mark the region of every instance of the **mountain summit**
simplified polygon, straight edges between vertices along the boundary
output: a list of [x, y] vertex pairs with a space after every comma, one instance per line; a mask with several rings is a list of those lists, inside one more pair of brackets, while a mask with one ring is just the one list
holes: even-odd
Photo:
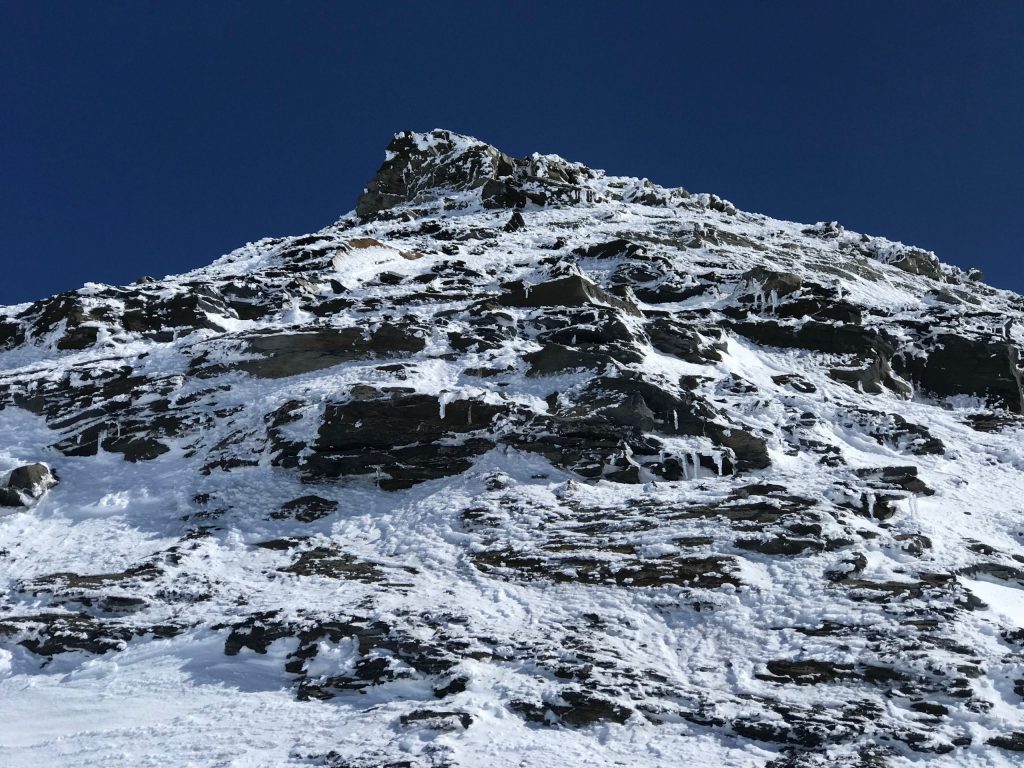
[[96, 285], [0, 311], [0, 697], [6, 704], [0, 739], [5, 765], [498, 766], [770, 766], [774, 768], [1014, 765], [1024, 752], [1024, 452], [1022, 435], [1024, 300], [911, 246], [848, 231], [834, 221], [803, 225], [743, 212], [719, 197], [607, 174], [550, 154], [516, 159], [481, 141], [441, 130], [397, 135], [351, 213], [315, 234], [255, 241], [194, 272], [122, 286]]

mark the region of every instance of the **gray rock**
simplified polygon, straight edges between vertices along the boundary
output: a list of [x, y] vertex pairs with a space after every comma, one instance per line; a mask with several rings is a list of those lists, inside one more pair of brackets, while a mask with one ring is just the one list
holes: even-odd
[[988, 338], [977, 338], [949, 333], [936, 336], [926, 356], [897, 356], [893, 361], [893, 366], [901, 375], [914, 381], [923, 389], [940, 397], [964, 394], [988, 397], [1003, 406], [1019, 413], [1022, 408], [1022, 378], [1019, 366], [1020, 352], [1016, 347], [1004, 341]]
[[494, 179], [489, 179], [483, 186], [481, 193], [481, 199], [483, 207], [491, 209], [512, 208], [524, 208], [528, 200], [527, 194], [510, 182]]
[[26, 496], [32, 499], [38, 499], [51, 487], [56, 484], [57, 480], [53, 473], [46, 465], [38, 463], [17, 467], [11, 473], [7, 486], [10, 489], [21, 492]]
[[933, 255], [917, 250], [908, 250], [892, 263], [896, 267], [911, 274], [924, 276], [936, 280], [943, 280], [943, 275], [939, 260]]
[[30, 500], [16, 489], [4, 487], [0, 487], [0, 507], [23, 507], [28, 506]]
[[746, 272], [743, 276], [743, 281], [746, 288], [768, 295], [774, 292], [778, 296], [785, 296], [799, 290], [802, 286], [802, 279], [796, 274], [757, 267]]
[[338, 502], [315, 495], [307, 495], [295, 499], [284, 504], [279, 511], [270, 515], [274, 519], [287, 519], [291, 518], [303, 522], [312, 522], [327, 516], [338, 509]]
[[386, 159], [357, 201], [356, 214], [364, 219], [400, 204], [415, 200], [421, 193], [431, 190], [467, 190], [483, 187], [487, 182], [510, 176], [515, 168], [514, 160], [491, 146], [445, 131], [432, 131], [426, 144], [420, 144], [412, 132], [399, 133], [388, 146]]
[[511, 216], [508, 222], [504, 225], [503, 230], [506, 232], [514, 232], [524, 230], [527, 228], [525, 220], [519, 211], [514, 211]]
[[[472, 459], [494, 447], [494, 437], [486, 432], [496, 417], [507, 411], [507, 407], [461, 399], [443, 404], [436, 396], [413, 394], [396, 394], [372, 400], [361, 400], [327, 405], [314, 447], [314, 452], [302, 466], [308, 478], [372, 475], [381, 488], [388, 490], [407, 488], [420, 482], [461, 473], [471, 465]], [[446, 437], [460, 437], [456, 445], [446, 441]], [[466, 433], [482, 433], [476, 437]]]
[[260, 359], [241, 361], [237, 367], [259, 378], [280, 378], [315, 371], [349, 361], [369, 358], [375, 355], [382, 356], [410, 354], [424, 349], [425, 339], [417, 328], [384, 323], [367, 337], [360, 328], [329, 329], [307, 332], [267, 334], [250, 337], [247, 341], [248, 352], [261, 355]]
[[830, 378], [848, 384], [854, 388], [870, 394], [881, 394], [887, 388], [902, 396], [910, 396], [911, 388], [905, 383], [893, 376], [888, 360], [876, 353], [862, 358], [858, 360], [859, 365], [845, 368], [834, 368], [829, 371]]
[[507, 285], [508, 292], [502, 295], [499, 300], [504, 306], [523, 307], [577, 306], [590, 305], [611, 307], [636, 316], [641, 316], [639, 309], [631, 302], [611, 295], [581, 275], [570, 275], [535, 285], [527, 285], [520, 281], [516, 281]]

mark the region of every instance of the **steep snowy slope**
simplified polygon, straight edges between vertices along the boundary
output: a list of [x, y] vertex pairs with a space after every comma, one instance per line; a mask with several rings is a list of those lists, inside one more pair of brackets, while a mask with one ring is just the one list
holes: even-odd
[[514, 159], [475, 139], [437, 131], [399, 134], [353, 212], [312, 236], [256, 241], [199, 271], [120, 287], [99, 285], [0, 312], [0, 764], [7, 766], [282, 765], [371, 766], [992, 766], [1024, 764], [1024, 451], [1021, 428], [1024, 300], [902, 244], [848, 232], [834, 222], [806, 226], [737, 211], [728, 201], [595, 171], [552, 155]]

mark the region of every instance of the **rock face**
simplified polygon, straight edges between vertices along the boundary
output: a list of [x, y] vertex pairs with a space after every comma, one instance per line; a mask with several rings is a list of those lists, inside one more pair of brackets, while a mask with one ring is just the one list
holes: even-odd
[[[351, 214], [313, 235], [257, 241], [191, 274], [118, 287], [97, 284], [0, 313], [0, 696], [10, 712], [64, 713], [15, 746], [14, 764], [37, 760], [39, 743], [81, 765], [98, 755], [135, 754], [107, 725], [57, 733], [79, 708], [75, 695], [167, 754], [228, 754], [252, 765], [467, 766], [546, 754], [568, 765], [910, 766], [1009, 766], [1021, 748], [1024, 640], [1017, 607], [1024, 584], [1022, 415], [1024, 300], [901, 243], [849, 232], [834, 221], [804, 226], [739, 211], [725, 199], [604, 173], [548, 154], [517, 159], [471, 137], [439, 131], [399, 134]], [[171, 686], [182, 714], [157, 727], [143, 720], [153, 690]]]

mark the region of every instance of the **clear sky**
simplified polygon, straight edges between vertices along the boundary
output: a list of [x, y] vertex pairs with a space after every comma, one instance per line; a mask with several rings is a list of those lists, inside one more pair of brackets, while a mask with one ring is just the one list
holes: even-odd
[[252, 239], [318, 230], [352, 208], [394, 131], [442, 127], [477, 136], [511, 153], [552, 152], [619, 174], [646, 176], [659, 183], [721, 194], [742, 208], [796, 221], [838, 220], [847, 227], [933, 249], [945, 262], [983, 268], [990, 283], [1024, 292], [1020, 234], [1024, 204], [1024, 1], [812, 2], [572, 2], [185, 2], [4, 2], [0, 7], [0, 304], [30, 300], [92, 282], [126, 283], [146, 273], [159, 276], [199, 266]]

